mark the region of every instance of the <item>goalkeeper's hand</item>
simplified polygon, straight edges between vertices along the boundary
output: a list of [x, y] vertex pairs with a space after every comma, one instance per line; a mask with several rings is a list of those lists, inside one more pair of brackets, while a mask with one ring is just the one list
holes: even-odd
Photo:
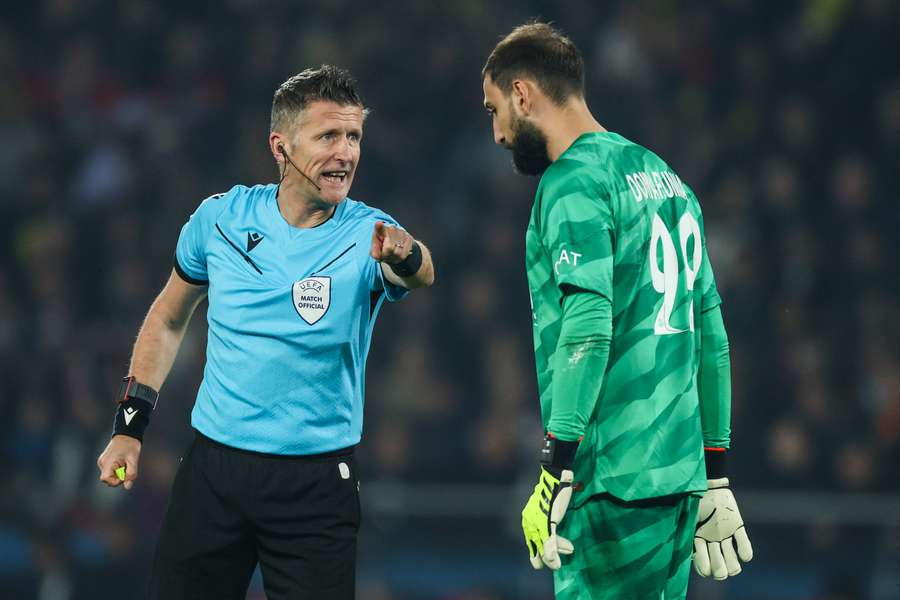
[[754, 554], [732, 491], [728, 487], [730, 481], [726, 478], [708, 480], [708, 490], [700, 500], [694, 543], [695, 550], [693, 560], [695, 569], [700, 576], [707, 577], [711, 575], [717, 580], [722, 580], [741, 572], [741, 562], [749, 562]]
[[545, 565], [554, 570], [559, 569], [561, 565], [560, 554], [571, 554], [574, 550], [572, 543], [557, 534], [557, 526], [565, 515], [572, 493], [573, 472], [568, 469], [558, 470], [542, 466], [538, 483], [522, 512], [522, 526], [532, 565], [535, 569], [540, 569]]

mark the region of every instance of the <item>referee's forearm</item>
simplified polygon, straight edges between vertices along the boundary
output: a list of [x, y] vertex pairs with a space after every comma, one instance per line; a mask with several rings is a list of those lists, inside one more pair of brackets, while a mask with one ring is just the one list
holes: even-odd
[[128, 374], [133, 376], [141, 383], [159, 391], [171, 368], [194, 310], [206, 295], [207, 287], [187, 283], [173, 270], [165, 286], [153, 303], [141, 327], [133, 349], [131, 362]]
[[171, 368], [184, 336], [187, 327], [187, 323], [175, 325], [166, 322], [157, 311], [152, 307], [141, 327], [133, 349], [129, 371], [129, 375], [135, 376], [138, 381], [159, 391]]

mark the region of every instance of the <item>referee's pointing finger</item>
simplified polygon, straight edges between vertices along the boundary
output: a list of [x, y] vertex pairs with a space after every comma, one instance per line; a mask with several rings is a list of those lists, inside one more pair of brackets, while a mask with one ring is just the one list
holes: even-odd
[[379, 261], [381, 260], [383, 241], [386, 235], [385, 227], [384, 223], [380, 221], [376, 221], [373, 232], [370, 254], [374, 259]]

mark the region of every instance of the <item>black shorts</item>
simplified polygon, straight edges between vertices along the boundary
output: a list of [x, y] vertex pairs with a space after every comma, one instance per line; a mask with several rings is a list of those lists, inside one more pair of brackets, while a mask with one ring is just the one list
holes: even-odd
[[352, 449], [312, 456], [283, 456], [260, 454], [225, 446], [198, 434], [184, 456], [177, 473], [155, 555], [147, 598], [154, 600], [244, 599], [255, 565], [259, 563], [268, 600], [317, 599], [351, 600], [355, 594], [356, 542], [360, 519], [358, 483]]

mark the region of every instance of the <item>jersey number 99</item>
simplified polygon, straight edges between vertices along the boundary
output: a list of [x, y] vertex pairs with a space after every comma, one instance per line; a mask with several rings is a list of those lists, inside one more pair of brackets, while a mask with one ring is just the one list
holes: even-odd
[[[670, 335], [694, 331], [693, 298], [687, 304], [681, 302], [676, 313], [676, 302], [678, 298], [679, 282], [683, 275], [685, 289], [691, 297], [701, 266], [703, 257], [699, 224], [690, 213], [685, 213], [678, 222], [677, 231], [678, 248], [661, 217], [656, 213], [653, 218], [649, 254], [649, 262], [652, 284], [656, 292], [662, 294], [661, 305], [654, 324], [654, 334], [659, 335]], [[673, 326], [673, 315], [682, 325], [685, 321], [684, 313], [687, 309], [687, 328], [680, 328]], [[662, 256], [660, 269], [660, 251]]]

